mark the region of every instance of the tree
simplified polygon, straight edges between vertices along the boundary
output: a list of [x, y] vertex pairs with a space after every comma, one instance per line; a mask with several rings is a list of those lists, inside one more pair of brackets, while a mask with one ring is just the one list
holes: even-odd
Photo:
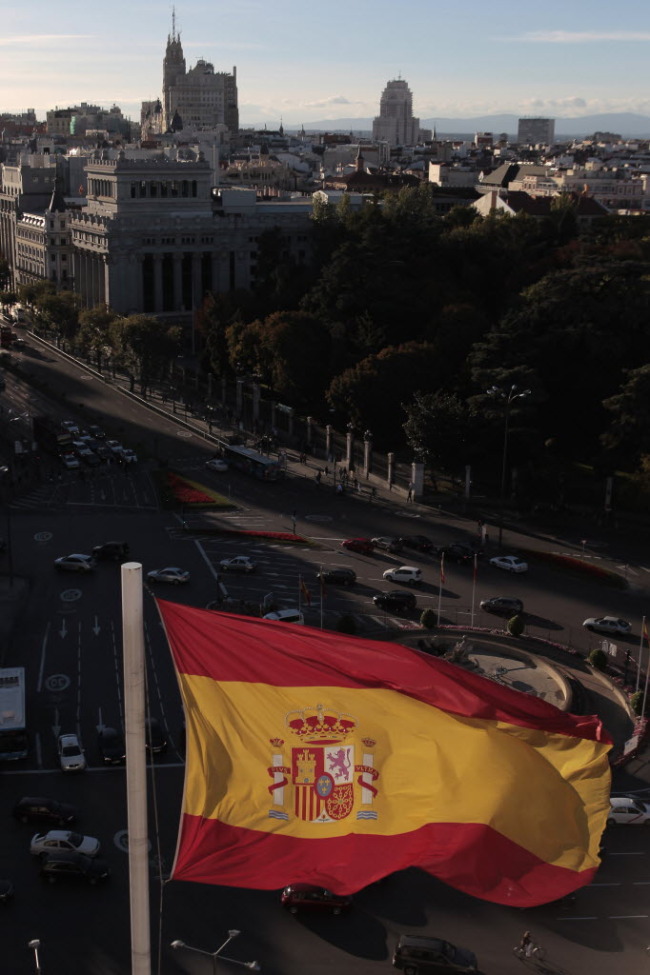
[[83, 351], [94, 356], [97, 369], [101, 372], [104, 358], [112, 354], [114, 350], [113, 345], [114, 332], [113, 327], [117, 317], [112, 310], [103, 305], [99, 305], [94, 308], [82, 311], [79, 315], [79, 326], [78, 341]]
[[626, 372], [627, 379], [617, 394], [604, 400], [603, 405], [610, 415], [610, 422], [601, 439], [606, 448], [613, 450], [624, 451], [629, 462], [635, 466], [639, 463], [641, 456], [650, 454], [650, 363]]
[[600, 648], [595, 648], [590, 651], [588, 657], [589, 663], [597, 670], [604, 672], [607, 670], [608, 660], [607, 654]]
[[113, 339], [124, 364], [131, 372], [131, 388], [133, 389], [136, 377], [140, 385], [142, 394], [145, 395], [149, 385], [154, 379], [161, 379], [166, 376], [172, 361], [180, 352], [181, 344], [181, 329], [177, 326], [167, 326], [154, 317], [145, 315], [134, 315], [123, 319], [116, 319], [112, 327]]
[[420, 625], [426, 629], [434, 629], [437, 625], [437, 614], [433, 609], [429, 608], [423, 611], [420, 617]]
[[416, 457], [420, 458], [431, 470], [439, 469], [455, 473], [462, 466], [471, 462], [475, 444], [479, 439], [481, 422], [478, 414], [455, 394], [438, 391], [431, 393], [417, 392], [409, 404], [402, 407], [407, 416], [404, 428], [407, 442]]

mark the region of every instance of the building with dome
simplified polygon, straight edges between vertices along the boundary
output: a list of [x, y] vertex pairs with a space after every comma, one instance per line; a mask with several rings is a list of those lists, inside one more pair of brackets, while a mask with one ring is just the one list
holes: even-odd
[[372, 139], [376, 142], [385, 142], [392, 146], [411, 146], [417, 144], [420, 134], [420, 119], [413, 116], [412, 109], [412, 94], [405, 80], [399, 78], [388, 82], [382, 94], [380, 102], [380, 113], [373, 121]]

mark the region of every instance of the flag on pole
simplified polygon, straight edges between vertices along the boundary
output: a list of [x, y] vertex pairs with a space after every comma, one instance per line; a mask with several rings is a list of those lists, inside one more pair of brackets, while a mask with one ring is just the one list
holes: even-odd
[[473, 579], [475, 583], [477, 577], [478, 571], [478, 555], [475, 551], [473, 561]]
[[299, 580], [300, 591], [306, 600], [308, 606], [311, 606], [311, 593], [300, 575]]
[[184, 703], [187, 727], [187, 760], [181, 822], [172, 879], [272, 890], [296, 881], [322, 885], [340, 894], [351, 893], [397, 870], [416, 865], [475, 897], [520, 907], [549, 902], [591, 882], [598, 867], [600, 839], [609, 812], [609, 739], [598, 718], [564, 713], [542, 699], [526, 695], [444, 661], [397, 644], [194, 608], [158, 600]]
[[444, 551], [441, 556], [440, 565], [440, 584], [444, 586], [446, 579], [444, 568]]

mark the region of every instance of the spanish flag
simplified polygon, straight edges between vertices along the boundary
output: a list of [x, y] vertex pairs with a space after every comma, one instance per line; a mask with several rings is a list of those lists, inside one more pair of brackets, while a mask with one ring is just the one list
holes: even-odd
[[600, 840], [609, 807], [609, 740], [597, 717], [578, 717], [447, 662], [403, 646], [299, 626], [198, 609], [157, 600], [183, 696], [187, 727], [187, 758], [182, 814], [172, 879], [272, 890], [297, 881], [321, 884], [340, 894], [352, 893], [394, 871], [416, 865], [470, 895], [520, 908], [552, 901], [590, 882], [597, 871]]

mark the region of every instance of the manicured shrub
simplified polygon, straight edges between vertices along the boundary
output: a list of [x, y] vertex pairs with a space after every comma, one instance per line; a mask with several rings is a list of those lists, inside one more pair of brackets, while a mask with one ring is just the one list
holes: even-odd
[[588, 659], [592, 666], [599, 671], [604, 672], [607, 670], [608, 658], [606, 653], [601, 648], [593, 648], [589, 654]]
[[437, 625], [437, 613], [433, 609], [429, 608], [423, 611], [420, 617], [420, 625], [426, 629], [434, 629]]
[[643, 703], [644, 691], [638, 690], [633, 693], [630, 698], [630, 704], [633, 710], [636, 715], [640, 716], [642, 715]]
[[523, 634], [525, 627], [524, 620], [520, 614], [517, 614], [507, 621], [507, 632], [514, 637], [519, 637]]

